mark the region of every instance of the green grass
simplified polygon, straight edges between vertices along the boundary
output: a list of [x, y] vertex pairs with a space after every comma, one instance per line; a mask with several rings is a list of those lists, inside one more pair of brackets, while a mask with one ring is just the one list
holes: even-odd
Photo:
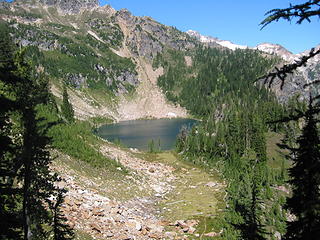
[[106, 105], [111, 108], [111, 109], [116, 110], [117, 105], [118, 101], [117, 97], [115, 96], [113, 92], [112, 93], [109, 89], [103, 88], [98, 89], [86, 88], [81, 89], [81, 90], [83, 94], [93, 101], [93, 105], [100, 107], [103, 105], [105, 106]]
[[114, 168], [120, 167], [118, 163], [112, 160], [107, 158], [100, 153], [98, 149], [102, 141], [92, 133], [92, 126], [87, 122], [77, 122], [72, 124], [60, 124], [52, 127], [49, 131], [49, 136], [53, 139], [52, 146], [55, 148], [72, 157], [88, 163], [94, 167], [105, 168], [103, 167]]
[[200, 236], [198, 239], [204, 240], [209, 239], [214, 239], [216, 240], [221, 239], [223, 238], [216, 236], [218, 237], [211, 238], [213, 237], [205, 237], [204, 234], [210, 232], [220, 232], [224, 225], [223, 213], [221, 211], [218, 216], [210, 217], [200, 217], [195, 219], [199, 221], [199, 223], [197, 227], [197, 233], [201, 235]]
[[[199, 221], [196, 233], [201, 234], [214, 231], [218, 232], [222, 229], [223, 215], [223, 209], [225, 208], [225, 204], [224, 200], [225, 192], [223, 187], [212, 188], [205, 185], [209, 182], [217, 182], [221, 184], [221, 179], [218, 173], [213, 170], [208, 171], [193, 164], [182, 161], [177, 154], [170, 152], [161, 152], [163, 153], [154, 154], [148, 153], [144, 155], [146, 160], [160, 162], [175, 168], [174, 174], [176, 178], [174, 184], [175, 188], [173, 191], [166, 195], [165, 199], [160, 202], [158, 207], [162, 210], [161, 216], [162, 216], [171, 221], [180, 220], [195, 219]], [[171, 227], [168, 227], [168, 232], [175, 229]], [[190, 235], [194, 239], [198, 239], [194, 235]], [[201, 239], [205, 239], [203, 236]]]
[[98, 126], [108, 124], [110, 124], [114, 122], [114, 120], [112, 119], [100, 116], [96, 116], [98, 117], [93, 117], [87, 120], [89, 121], [89, 122], [93, 124], [93, 126]]
[[282, 139], [283, 139], [283, 135], [273, 132], [268, 132], [266, 135], [267, 154], [268, 160], [269, 158], [268, 164], [270, 167], [275, 168], [279, 167], [279, 164], [280, 162], [283, 158], [284, 150], [280, 149], [277, 145], [278, 144], [280, 144]]
[[290, 161], [284, 158], [289, 153], [288, 150], [282, 149], [276, 144], [280, 144], [284, 136], [280, 134], [273, 132], [268, 132], [266, 136], [267, 153], [268, 165], [271, 169], [276, 169], [280, 170], [282, 168], [283, 164], [286, 169], [290, 167], [291, 165]]
[[55, 151], [52, 155], [55, 157], [55, 161], [58, 166], [68, 172], [71, 172], [74, 179], [76, 181], [83, 187], [87, 189], [92, 189], [99, 194], [107, 197], [114, 200], [121, 201], [126, 201], [135, 198], [143, 197], [147, 196], [151, 196], [152, 191], [141, 187], [139, 183], [139, 178], [136, 174], [132, 174], [126, 170], [123, 166], [116, 168], [106, 166], [105, 168], [97, 168], [93, 166], [89, 163], [68, 156], [60, 152]]
[[75, 231], [75, 235], [74, 239], [77, 240], [91, 240], [96, 239], [92, 237], [88, 234], [78, 230]]

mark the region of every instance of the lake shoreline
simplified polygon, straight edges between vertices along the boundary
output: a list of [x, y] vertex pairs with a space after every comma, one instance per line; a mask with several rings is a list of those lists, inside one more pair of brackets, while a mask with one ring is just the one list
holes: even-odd
[[132, 120], [122, 121], [114, 123], [107, 124], [94, 129], [94, 133], [101, 138], [120, 145], [123, 145], [129, 148], [135, 148], [141, 151], [151, 150], [153, 149], [161, 151], [164, 150], [172, 150], [175, 145], [176, 139], [183, 125], [188, 129], [191, 129], [198, 121], [194, 119], [186, 118], [172, 118], [170, 119], [166, 118], [164, 119], [154, 119]]

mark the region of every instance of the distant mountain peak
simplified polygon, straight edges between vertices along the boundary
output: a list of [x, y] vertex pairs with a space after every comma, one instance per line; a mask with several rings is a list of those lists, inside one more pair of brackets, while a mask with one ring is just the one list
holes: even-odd
[[269, 54], [273, 54], [279, 56], [285, 60], [285, 61], [292, 62], [296, 57], [296, 55], [289, 51], [285, 48], [282, 46], [278, 44], [267, 43], [263, 43], [258, 45], [253, 49], [261, 50], [259, 51], [265, 52]]
[[258, 46], [252, 48], [244, 45], [239, 45], [227, 40], [221, 40], [217, 38], [209, 36], [205, 36], [201, 35], [198, 31], [190, 30], [186, 33], [194, 37], [203, 43], [213, 44], [214, 43], [232, 50], [239, 49], [247, 49], [245, 48], [255, 49], [269, 54], [276, 55], [288, 62], [292, 62], [296, 59], [298, 55], [293, 54], [282, 46], [278, 44], [266, 43], [259, 44]]
[[188, 34], [191, 36], [192, 36], [199, 40], [200, 42], [205, 43], [214, 43], [220, 45], [220, 46], [228, 48], [232, 50], [239, 49], [245, 49], [249, 47], [247, 46], [235, 44], [229, 41], [223, 40], [221, 40], [217, 38], [210, 36], [206, 36], [202, 35], [198, 32], [193, 30], [188, 30], [187, 33]]

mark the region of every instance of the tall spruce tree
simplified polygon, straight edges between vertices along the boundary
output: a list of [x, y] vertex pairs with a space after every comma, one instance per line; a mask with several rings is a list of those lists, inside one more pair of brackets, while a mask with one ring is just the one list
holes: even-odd
[[0, 187], [0, 239], [19, 239], [21, 236], [22, 228], [19, 203], [21, 198], [21, 189], [16, 186], [15, 181], [20, 165], [19, 161], [17, 161], [18, 152], [19, 132], [13, 131], [14, 125], [11, 119], [12, 118], [12, 114], [18, 107], [14, 97], [14, 93], [13, 88], [17, 81], [17, 79], [14, 73], [16, 69], [14, 62], [14, 47], [10, 38], [6, 24], [0, 21], [0, 107]]
[[48, 89], [48, 81], [37, 73], [33, 73], [30, 65], [26, 62], [23, 49], [16, 54], [15, 61], [17, 68], [15, 73], [19, 80], [15, 83], [16, 100], [19, 108], [22, 136], [22, 143], [19, 157], [21, 165], [19, 172], [18, 179], [21, 179], [22, 187], [22, 212], [23, 234], [25, 240], [46, 238], [47, 235], [44, 226], [45, 224], [49, 225], [51, 220], [47, 210], [47, 204], [45, 204], [52, 195], [54, 195], [56, 190], [53, 184], [57, 179], [56, 175], [50, 173], [49, 166], [51, 162], [50, 154], [47, 147], [49, 143], [49, 139], [45, 134], [46, 130], [41, 128], [38, 123], [42, 119], [37, 119], [36, 112], [36, 105], [47, 103], [49, 94]]
[[67, 192], [63, 189], [60, 189], [57, 193], [56, 200], [55, 202], [51, 202], [50, 204], [50, 208], [52, 212], [53, 218], [52, 228], [53, 236], [53, 240], [69, 240], [73, 239], [74, 235], [72, 228], [71, 228], [65, 223], [67, 219], [65, 217], [62, 211], [61, 210], [61, 205], [63, 204], [64, 200], [64, 194]]
[[232, 223], [233, 227], [238, 230], [242, 239], [251, 240], [261, 240], [266, 239], [266, 233], [265, 227], [263, 223], [265, 217], [265, 213], [262, 206], [265, 199], [263, 195], [264, 182], [262, 178], [264, 163], [258, 162], [258, 160], [252, 160], [248, 161], [243, 159], [247, 163], [241, 170], [239, 181], [244, 182], [240, 185], [242, 189], [240, 189], [237, 197], [232, 201], [236, 202], [234, 211], [240, 216], [242, 220], [238, 223]]
[[[308, 111], [297, 111], [288, 117], [281, 120], [283, 122], [288, 122], [292, 120], [297, 121], [304, 116], [306, 123], [301, 135], [296, 142], [299, 146], [295, 149], [287, 146], [291, 151], [291, 158], [293, 161], [293, 167], [288, 171], [291, 178], [290, 182], [293, 190], [293, 195], [287, 201], [286, 208], [290, 210], [297, 218], [293, 221], [288, 223], [287, 232], [284, 239], [309, 239], [314, 240], [320, 238], [320, 192], [319, 188], [320, 174], [320, 169], [319, 138], [316, 118], [320, 110], [319, 103], [317, 108], [312, 107], [312, 100], [318, 100], [320, 96], [317, 91], [315, 94], [310, 92], [310, 102]], [[281, 19], [292, 22], [295, 18], [297, 25], [306, 21], [311, 22], [311, 19], [320, 17], [320, 13], [319, 0], [308, 0], [296, 5], [291, 4], [288, 8], [281, 9], [277, 8], [266, 13], [267, 17], [261, 22], [262, 28], [273, 22], [277, 22]], [[270, 87], [276, 79], [282, 80], [281, 88], [283, 87], [288, 75], [297, 69], [303, 66], [311, 59], [320, 53], [320, 49], [313, 48], [308, 54], [304, 55], [299, 59], [290, 64], [286, 64], [280, 68], [276, 68], [263, 77]], [[320, 84], [319, 79], [307, 85]], [[294, 142], [288, 137], [289, 143]]]
[[296, 216], [296, 221], [288, 222], [287, 233], [284, 239], [293, 239], [297, 240], [302, 239], [315, 240], [320, 238], [320, 141], [316, 124], [318, 123], [313, 114], [314, 111], [311, 102], [305, 117], [306, 124], [303, 129], [302, 134], [297, 141], [298, 147], [297, 149], [291, 149], [296, 154], [291, 154], [296, 157], [292, 158], [293, 162], [293, 167], [288, 171], [291, 178], [290, 183], [292, 186], [292, 196], [287, 201], [286, 208]]
[[61, 109], [62, 114], [66, 121], [70, 123], [74, 122], [74, 111], [72, 106], [70, 102], [69, 103], [69, 98], [66, 85], [64, 83], [63, 90], [63, 100], [62, 104]]
[[[37, 106], [40, 104], [46, 104], [49, 98], [48, 83], [47, 79], [42, 77], [41, 74], [33, 72], [31, 65], [25, 60], [24, 49], [14, 53], [14, 49], [6, 26], [0, 24], [0, 101], [1, 105], [0, 112], [0, 210], [0, 239], [20, 239], [31, 240], [49, 239], [50, 233], [48, 227], [59, 222], [60, 218], [53, 220], [53, 218], [49, 213], [48, 208], [50, 205], [52, 196], [59, 195], [57, 190], [54, 186], [54, 182], [57, 181], [57, 175], [50, 172], [49, 167], [51, 160], [47, 146], [51, 140], [46, 136], [47, 126], [37, 116]], [[59, 239], [64, 239], [63, 236]]]

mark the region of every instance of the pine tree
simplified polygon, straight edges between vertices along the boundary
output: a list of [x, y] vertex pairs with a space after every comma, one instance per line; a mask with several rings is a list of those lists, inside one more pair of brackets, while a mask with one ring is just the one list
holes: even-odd
[[22, 137], [21, 141], [22, 143], [19, 157], [21, 166], [19, 172], [18, 178], [22, 180], [22, 221], [23, 225], [24, 239], [40, 239], [46, 235], [45, 229], [43, 228], [44, 224], [49, 224], [51, 220], [47, 213], [46, 205], [44, 204], [51, 196], [55, 192], [55, 188], [53, 184], [57, 179], [56, 175], [50, 173], [49, 166], [51, 162], [50, 154], [47, 148], [50, 139], [45, 135], [45, 129], [40, 128], [38, 122], [42, 120], [36, 118], [36, 106], [41, 103], [47, 103], [49, 94], [48, 89], [48, 80], [39, 75], [34, 74], [30, 65], [26, 62], [23, 49], [16, 54], [15, 61], [17, 68], [15, 72], [18, 79], [15, 85], [16, 99], [19, 109], [21, 125]]
[[66, 120], [66, 121], [70, 123], [74, 122], [74, 111], [72, 106], [70, 102], [69, 101], [69, 97], [68, 95], [66, 86], [64, 84], [63, 91], [63, 102], [61, 107], [61, 111], [63, 116]]
[[17, 80], [16, 76], [14, 74], [15, 69], [14, 60], [14, 48], [6, 25], [0, 22], [0, 107], [0, 186], [0, 239], [19, 239], [21, 235], [21, 231], [22, 227], [21, 223], [19, 202], [21, 198], [21, 190], [15, 184], [15, 180], [19, 167], [19, 161], [17, 161], [18, 150], [19, 150], [16, 142], [19, 142], [19, 132], [13, 131], [12, 114], [18, 107], [14, 97], [14, 93], [13, 88]]
[[261, 240], [266, 239], [266, 232], [264, 228], [262, 221], [264, 214], [265, 214], [262, 207], [263, 201], [263, 187], [262, 175], [264, 162], [261, 163], [256, 160], [247, 160], [244, 158], [240, 161], [244, 161], [242, 168], [239, 173], [239, 177], [238, 181], [242, 182], [240, 185], [237, 181], [237, 188], [238, 194], [231, 196], [235, 204], [234, 210], [236, 214], [241, 217], [241, 221], [237, 223], [231, 223], [237, 231], [238, 230], [241, 236], [241, 239], [252, 240]]
[[51, 203], [50, 206], [52, 212], [53, 218], [53, 222], [52, 226], [53, 238], [55, 240], [68, 240], [73, 239], [74, 235], [74, 234], [71, 228], [65, 223], [66, 219], [64, 215], [61, 210], [61, 205], [63, 204], [64, 200], [64, 194], [67, 192], [63, 189], [59, 189], [57, 193], [57, 197], [55, 203]]
[[288, 223], [287, 233], [285, 237], [287, 239], [293, 239], [297, 240], [302, 239], [314, 240], [319, 239], [320, 233], [320, 152], [320, 141], [316, 124], [317, 122], [314, 117], [312, 104], [310, 102], [305, 118], [306, 124], [303, 129], [302, 134], [297, 141], [299, 147], [294, 150], [296, 158], [292, 158], [293, 162], [293, 167], [288, 171], [291, 178], [290, 183], [293, 189], [292, 196], [287, 201], [286, 208], [296, 216], [296, 220]]
[[30, 64], [26, 62], [24, 55], [25, 51], [21, 50], [14, 54], [13, 49], [9, 50], [13, 44], [5, 27], [0, 24], [0, 101], [1, 105], [0, 112], [0, 209], [0, 239], [48, 239], [49, 237], [46, 227], [51, 225], [52, 219], [48, 211], [48, 207], [50, 204], [50, 198], [57, 192], [54, 183], [57, 179], [57, 175], [50, 172], [49, 167], [51, 160], [50, 154], [47, 147], [51, 140], [45, 135], [48, 127], [42, 120], [37, 118], [37, 106], [40, 104], [45, 104], [49, 101], [48, 81], [41, 74], [33, 72]]
[[264, 162], [260, 163], [259, 162], [255, 164], [252, 181], [251, 201], [250, 208], [249, 222], [247, 223], [248, 229], [248, 237], [247, 239], [257, 240], [261, 240], [266, 239], [265, 236], [266, 232], [262, 223], [262, 217], [264, 214], [261, 207], [263, 198], [262, 195], [263, 188], [262, 179], [262, 167], [264, 164]]

